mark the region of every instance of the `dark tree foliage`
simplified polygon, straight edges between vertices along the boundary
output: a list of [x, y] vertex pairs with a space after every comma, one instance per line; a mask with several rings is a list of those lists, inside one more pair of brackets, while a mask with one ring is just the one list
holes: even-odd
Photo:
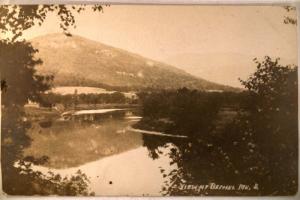
[[[215, 105], [222, 105], [237, 105], [238, 114], [232, 122], [225, 124], [223, 128], [219, 130], [219, 134], [212, 134], [216, 127], [203, 128], [209, 132], [205, 134], [197, 129], [203, 125], [211, 127], [210, 120], [214, 120], [217, 116], [201, 118], [199, 112], [203, 112], [204, 116], [209, 116], [204, 113], [211, 111], [215, 112], [214, 103], [201, 100], [199, 105], [209, 107], [201, 109], [189, 109], [189, 105], [197, 106], [194, 93], [185, 91], [173, 99], [172, 93], [165, 93], [163, 98], [159, 95], [150, 95], [144, 103], [151, 105], [154, 109], [145, 110], [144, 115], [154, 119], [162, 116], [172, 118], [171, 107], [176, 108], [176, 113], [181, 121], [175, 122], [189, 124], [193, 120], [199, 126], [193, 129], [197, 134], [192, 134], [190, 138], [178, 140], [170, 139], [166, 141], [152, 137], [144, 137], [144, 143], [153, 159], [158, 158], [163, 153], [159, 149], [169, 144], [173, 144], [168, 156], [172, 159], [171, 165], [176, 164], [177, 168], [168, 172], [164, 169], [160, 170], [166, 179], [165, 185], [162, 189], [163, 195], [294, 195], [297, 191], [298, 183], [298, 93], [297, 66], [281, 66], [278, 59], [273, 60], [267, 56], [263, 61], [254, 60], [258, 69], [245, 81], [241, 81], [247, 90], [247, 92], [235, 94], [240, 97], [233, 100], [235, 95], [221, 94], [210, 94], [222, 102]], [[241, 184], [249, 185], [252, 190], [201, 190], [184, 188], [183, 185], [199, 185], [212, 183], [237, 186]], [[176, 125], [184, 132], [189, 132], [191, 128], [184, 125]], [[185, 95], [186, 102], [180, 102], [181, 95]], [[189, 113], [196, 119], [188, 118]], [[145, 122], [151, 125], [151, 120]], [[156, 112], [157, 108], [164, 109]], [[213, 100], [209, 98], [205, 100]]]
[[279, 59], [272, 60], [270, 57], [266, 57], [264, 61], [260, 62], [256, 60], [257, 70], [247, 81], [242, 81], [243, 85], [249, 90], [250, 94], [248, 112], [249, 113], [246, 117], [248, 124], [246, 131], [251, 137], [254, 144], [251, 146], [257, 146], [257, 150], [262, 158], [259, 162], [264, 162], [265, 166], [257, 169], [266, 176], [262, 181], [266, 193], [273, 194], [271, 193], [283, 195], [293, 194], [297, 191], [298, 157], [298, 89], [297, 66], [283, 66], [278, 63]]
[[2, 92], [2, 105], [7, 106], [22, 106], [28, 102], [28, 100], [35, 101], [40, 101], [40, 94], [41, 94], [50, 88], [49, 82], [54, 78], [51, 76], [41, 76], [36, 73], [35, 66], [40, 64], [43, 62], [39, 59], [35, 59], [34, 56], [37, 50], [32, 47], [30, 43], [24, 42], [0, 42], [0, 57], [1, 75], [1, 79], [5, 79], [5, 91]]
[[[80, 13], [86, 9], [86, 5], [67, 6], [69, 5], [0, 5], [0, 29], [1, 33], [5, 34], [12, 33], [11, 41], [15, 41], [22, 35], [25, 30], [29, 29], [35, 25], [42, 25], [46, 18], [49, 13], [55, 13], [59, 18], [60, 23], [59, 25], [62, 29], [66, 35], [71, 35], [68, 29], [71, 26], [75, 27], [75, 20], [74, 13]], [[99, 5], [94, 5], [90, 7], [94, 11], [102, 11], [103, 6]]]
[[[21, 38], [23, 32], [36, 25], [42, 25], [49, 13], [55, 13], [59, 18], [60, 27], [66, 35], [71, 36], [68, 27], [75, 27], [75, 19], [74, 14], [79, 13], [86, 8], [84, 5], [80, 6], [50, 5], [0, 5], [0, 65], [1, 87], [2, 104], [1, 109], [2, 116], [1, 121], [1, 148], [2, 182], [4, 192], [13, 195], [31, 195], [35, 194], [50, 195], [56, 194], [61, 195], [88, 195], [87, 189], [86, 178], [82, 173], [76, 175], [70, 179], [65, 179], [53, 174], [46, 177], [29, 169], [26, 163], [20, 162], [20, 168], [13, 167], [16, 162], [22, 160], [22, 152], [24, 148], [30, 144], [30, 140], [25, 133], [30, 126], [30, 122], [27, 122], [24, 114], [23, 107], [29, 100], [38, 102], [41, 101], [41, 94], [51, 87], [52, 76], [42, 76], [36, 73], [35, 67], [43, 62], [39, 59], [34, 57], [38, 50], [33, 48], [30, 43]], [[90, 8], [95, 11], [102, 11], [102, 6], [96, 5]]]
[[171, 134], [187, 135], [191, 137], [209, 137], [209, 134], [214, 127], [217, 119], [220, 108], [225, 106], [230, 107], [234, 107], [239, 106], [239, 102], [247, 94], [243, 93], [223, 92], [225, 93], [213, 92], [207, 92], [194, 90], [190, 90], [186, 88], [171, 91], [164, 90], [159, 92], [140, 93], [139, 97], [143, 106], [143, 114], [144, 118], [135, 126], [139, 126], [143, 128], [150, 129], [153, 127], [157, 130], [170, 133]]
[[1, 91], [6, 91], [7, 87], [7, 85], [5, 80], [1, 80]]
[[[265, 144], [274, 142], [276, 144], [280, 142], [284, 144], [284, 149], [288, 150], [290, 148], [290, 153], [293, 153], [297, 145], [297, 141], [298, 123], [297, 119], [298, 117], [298, 92], [297, 67], [293, 66], [283, 66], [278, 63], [279, 59], [273, 60], [267, 56], [266, 59], [261, 62], [255, 61], [257, 65], [257, 71], [246, 81], [242, 81], [243, 85], [247, 88], [250, 94], [247, 110], [249, 114], [249, 117], [254, 127], [258, 133], [255, 135], [257, 142]], [[271, 156], [276, 149], [278, 150], [281, 148], [273, 146], [274, 149], [270, 149], [267, 145], [265, 151]]]

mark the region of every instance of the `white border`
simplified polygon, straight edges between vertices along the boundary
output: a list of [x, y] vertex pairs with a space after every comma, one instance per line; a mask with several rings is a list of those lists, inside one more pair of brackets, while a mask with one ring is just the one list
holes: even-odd
[[[149, 5], [162, 4], [203, 5], [271, 5], [281, 5], [288, 4], [297, 7], [297, 19], [300, 23], [300, 18], [299, 14], [300, 10], [300, 0], [0, 0], [0, 5], [3, 4], [142, 4]], [[200, 200], [204, 199], [213, 200], [229, 200], [234, 199], [251, 200], [256, 199], [269, 200], [273, 199], [277, 200], [281, 199], [300, 200], [300, 167], [299, 163], [300, 157], [300, 127], [298, 122], [298, 125], [298, 192], [295, 196], [285, 197], [260, 197], [256, 196], [252, 197], [241, 197], [237, 196], [233, 197], [195, 197], [189, 197], [191, 196], [182, 197], [115, 197], [98, 196], [94, 197], [68, 197], [46, 196], [47, 197], [39, 196], [6, 196], [2, 191], [2, 183], [1, 166], [0, 169], [0, 200], [3, 199], [19, 200], [20, 199], [37, 199], [41, 198], [47, 200], [55, 200], [60, 199], [65, 200], [74, 199], [72, 200], [87, 199], [96, 200], [100, 199], [121, 200], [129, 200], [133, 199], [138, 200], [155, 200], [153, 199], [162, 200], [166, 199], [173, 200], [183, 200], [187, 199], [194, 200]], [[299, 108], [300, 102], [300, 81], [299, 79], [300, 75], [300, 71], [298, 68], [298, 106]], [[300, 32], [300, 24], [298, 26], [298, 48], [300, 46], [299, 34]], [[300, 66], [300, 52], [299, 48], [298, 49], [298, 67]], [[300, 116], [300, 112], [298, 108], [298, 120], [299, 122]], [[1, 104], [1, 90], [0, 92], [0, 106]], [[0, 110], [0, 120], [1, 118], [1, 108]], [[0, 129], [0, 137], [1, 135], [1, 127]], [[1, 119], [0, 121], [0, 128], [1, 126]], [[0, 150], [1, 153], [1, 147]]]
[[193, 5], [197, 4], [198, 5], [221, 5], [227, 4], [230, 5], [253, 5], [251, 4], [258, 5], [270, 5], [287, 4], [291, 5], [298, 4], [300, 3], [300, 0], [0, 0], [0, 4], [170, 4], [176, 4]]

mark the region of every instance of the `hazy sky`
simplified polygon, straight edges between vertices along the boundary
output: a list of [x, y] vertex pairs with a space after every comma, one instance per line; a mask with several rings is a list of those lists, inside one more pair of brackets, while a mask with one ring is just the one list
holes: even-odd
[[[104, 13], [95, 13], [88, 10], [77, 16], [76, 29], [71, 29], [72, 33], [78, 35], [139, 54], [146, 57], [172, 64], [194, 75], [213, 81], [234, 86], [240, 86], [237, 77], [246, 78], [255, 68], [251, 60], [255, 57], [261, 57], [267, 55], [274, 57], [281, 57], [285, 63], [297, 63], [297, 45], [296, 26], [283, 24], [284, 15], [293, 15], [285, 11], [282, 7], [259, 6], [164, 6], [112, 5], [104, 8]], [[43, 34], [60, 32], [57, 16], [51, 15], [41, 27], [35, 27], [25, 32], [25, 37], [29, 39]]]

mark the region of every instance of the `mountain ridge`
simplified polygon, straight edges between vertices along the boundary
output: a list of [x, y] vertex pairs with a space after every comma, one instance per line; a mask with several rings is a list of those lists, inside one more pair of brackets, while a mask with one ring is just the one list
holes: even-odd
[[186, 87], [191, 89], [206, 90], [235, 90], [235, 88], [211, 82], [201, 78], [196, 77], [176, 67], [157, 61], [142, 56], [119, 48], [114, 47], [79, 36], [75, 35], [68, 37], [63, 34], [55, 33], [36, 37], [31, 40], [33, 46], [39, 50], [36, 56], [43, 60], [43, 64], [37, 67], [38, 72], [42, 74], [51, 74], [55, 76], [54, 85], [59, 86], [98, 86], [120, 88], [130, 88], [136, 90], [146, 88], [173, 89], [182, 87]]

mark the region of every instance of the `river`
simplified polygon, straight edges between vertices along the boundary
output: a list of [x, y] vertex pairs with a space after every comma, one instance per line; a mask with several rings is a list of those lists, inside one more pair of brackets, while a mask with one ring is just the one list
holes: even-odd
[[[97, 195], [110, 196], [122, 195], [151, 196], [161, 196], [161, 192], [168, 178], [161, 172], [168, 173], [172, 170], [176, 169], [176, 164], [171, 165], [170, 150], [177, 147], [168, 138], [163, 135], [152, 135], [131, 129], [131, 126], [138, 121], [141, 117], [137, 115], [135, 111], [126, 109], [122, 110], [117, 109], [106, 112], [97, 110], [97, 113], [106, 113], [107, 115], [98, 116], [97, 120], [92, 121], [82, 121], [91, 118], [84, 116], [80, 120], [76, 119], [65, 121], [58, 119], [52, 122], [50, 127], [41, 127], [38, 125], [34, 126], [28, 133], [33, 140], [31, 146], [25, 150], [25, 155], [37, 157], [44, 155], [49, 156], [49, 162], [43, 165], [32, 165], [32, 170], [42, 172], [45, 176], [50, 171], [63, 177], [73, 175], [79, 170], [88, 176], [89, 182], [89, 190]], [[83, 111], [82, 113], [90, 113], [92, 112]]]

